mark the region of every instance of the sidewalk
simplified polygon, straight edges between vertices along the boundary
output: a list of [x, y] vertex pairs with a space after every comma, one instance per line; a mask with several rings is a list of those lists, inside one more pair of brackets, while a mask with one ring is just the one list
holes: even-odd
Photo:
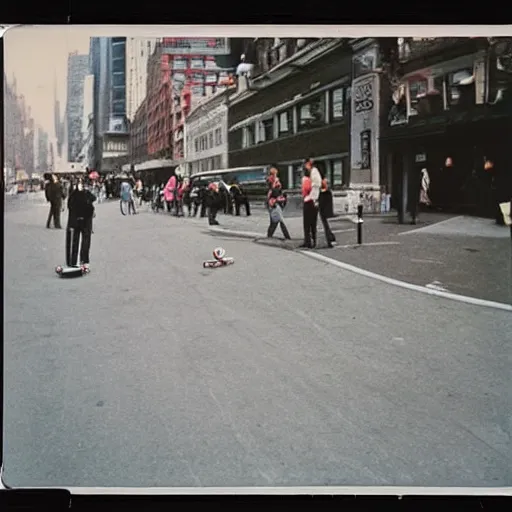
[[[363, 225], [363, 245], [357, 246], [357, 225], [352, 217], [340, 217], [330, 220], [331, 228], [337, 239], [337, 246], [331, 250], [327, 248], [320, 221], [318, 225], [318, 248], [314, 251], [329, 258], [398, 280], [434, 289], [512, 305], [512, 245], [509, 228], [496, 226], [492, 220], [432, 213], [422, 215], [417, 225], [398, 224], [395, 216], [374, 217], [366, 216]], [[299, 216], [284, 218], [292, 237], [291, 242], [283, 242], [279, 228], [274, 239], [267, 239], [268, 216], [265, 211], [248, 217], [219, 216], [220, 226], [209, 230], [220, 236], [233, 236], [252, 239], [259, 243], [292, 250], [297, 250], [302, 242], [302, 220]]]

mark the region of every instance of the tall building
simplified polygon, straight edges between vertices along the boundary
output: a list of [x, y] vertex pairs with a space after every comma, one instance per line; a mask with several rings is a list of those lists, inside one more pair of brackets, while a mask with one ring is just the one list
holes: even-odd
[[63, 120], [61, 116], [60, 105], [60, 101], [56, 98], [58, 98], [57, 89], [57, 80], [55, 76], [54, 81], [54, 128], [56, 140], [56, 153], [55, 157], [60, 159], [62, 156], [62, 150], [64, 145], [65, 133], [64, 124]]
[[67, 158], [69, 162], [75, 162], [82, 146], [83, 107], [84, 83], [86, 75], [89, 73], [89, 55], [79, 55], [77, 51], [68, 55], [67, 92], [66, 118], [67, 138]]
[[49, 138], [47, 133], [43, 129], [39, 127], [37, 131], [37, 163], [36, 170], [39, 174], [43, 174], [49, 171]]
[[130, 121], [133, 121], [136, 113], [146, 96], [147, 90], [147, 66], [148, 60], [155, 48], [158, 39], [154, 38], [150, 39], [146, 38], [128, 38], [126, 42], [126, 80], [127, 88], [126, 92], [127, 112], [127, 116]]
[[[114, 133], [127, 136], [128, 132], [126, 113], [126, 38], [101, 38], [91, 38], [90, 47], [90, 71], [94, 77], [93, 97], [94, 147], [94, 156], [93, 167], [97, 170], [105, 170], [107, 166], [105, 162], [103, 151], [108, 135]], [[126, 144], [126, 154], [128, 149]]]

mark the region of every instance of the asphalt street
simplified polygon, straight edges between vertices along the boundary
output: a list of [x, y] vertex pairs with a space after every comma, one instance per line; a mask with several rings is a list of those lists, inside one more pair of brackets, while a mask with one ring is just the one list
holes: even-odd
[[[136, 216], [122, 217], [117, 202], [98, 205], [91, 250], [91, 275], [73, 280], [58, 279], [53, 268], [64, 260], [64, 231], [44, 229], [48, 208], [28, 203], [24, 208], [5, 205], [4, 340], [5, 345], [4, 482], [11, 486], [133, 486], [138, 487], [343, 485], [512, 486], [512, 424], [511, 349], [512, 315], [507, 312], [464, 304], [392, 286], [312, 260], [299, 253], [235, 239], [221, 240], [207, 233], [205, 223], [144, 212]], [[236, 261], [234, 266], [215, 270], [203, 270], [202, 263], [220, 243]]]

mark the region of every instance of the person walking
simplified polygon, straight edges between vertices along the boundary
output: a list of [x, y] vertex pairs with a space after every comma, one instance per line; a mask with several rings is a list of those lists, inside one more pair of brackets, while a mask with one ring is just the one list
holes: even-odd
[[313, 159], [310, 156], [304, 163], [305, 173], [302, 183], [303, 209], [303, 217], [304, 243], [299, 247], [312, 249], [316, 247], [317, 234], [318, 203], [322, 180], [320, 173], [314, 165]]
[[267, 232], [267, 237], [271, 239], [279, 225], [285, 239], [290, 240], [291, 238], [288, 230], [284, 222], [283, 210], [286, 205], [287, 200], [286, 196], [283, 192], [281, 183], [278, 177], [278, 169], [274, 164], [270, 170], [270, 175], [267, 181], [269, 189], [267, 195], [267, 204], [269, 212], [270, 222]]
[[169, 179], [164, 189], [164, 197], [167, 207], [168, 213], [172, 213], [175, 206], [175, 203], [177, 199], [177, 177], [173, 174]]
[[68, 199], [68, 225], [67, 223], [68, 236], [72, 232], [71, 247], [67, 247], [66, 254], [66, 264], [69, 266], [77, 266], [78, 248], [81, 237], [80, 256], [80, 264], [88, 268], [90, 263], [90, 252], [92, 229], [92, 224], [95, 210], [93, 204], [96, 200], [96, 196], [89, 190], [85, 189], [83, 181], [80, 179], [77, 184], [72, 190]]
[[219, 191], [219, 184], [215, 182], [208, 185], [208, 191], [206, 199], [208, 210], [208, 219], [209, 225], [219, 225], [219, 223], [216, 219], [217, 213], [222, 207], [223, 199]]
[[62, 202], [65, 197], [64, 190], [61, 183], [56, 175], [52, 175], [51, 180], [46, 186], [45, 193], [47, 201], [50, 203], [50, 209], [47, 220], [46, 227], [48, 230], [51, 226], [52, 218], [55, 229], [62, 229], [61, 222], [61, 216]]
[[240, 210], [242, 205], [245, 207], [246, 215], [249, 216], [251, 215], [249, 199], [245, 191], [242, 187], [234, 177], [230, 184], [230, 193], [233, 199], [234, 206], [235, 210], [235, 215], [240, 217]]
[[335, 236], [332, 231], [329, 224], [328, 219], [332, 214], [332, 194], [329, 189], [328, 184], [327, 178], [322, 174], [321, 190], [319, 196], [318, 208], [328, 248], [333, 248], [336, 241]]

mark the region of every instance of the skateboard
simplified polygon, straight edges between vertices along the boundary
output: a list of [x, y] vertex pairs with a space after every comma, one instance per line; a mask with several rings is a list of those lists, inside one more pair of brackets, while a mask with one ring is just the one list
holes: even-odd
[[208, 260], [203, 262], [203, 268], [217, 268], [234, 264], [234, 258], [230, 257], [224, 257], [226, 258], [212, 260]]
[[68, 267], [57, 266], [54, 271], [62, 278], [68, 278], [81, 277], [89, 273], [90, 269], [83, 265], [79, 266], [66, 266]]
[[234, 263], [234, 258], [230, 257], [226, 257], [226, 250], [220, 247], [216, 247], [213, 251], [214, 260], [208, 260], [203, 262], [203, 268], [218, 268], [224, 266], [230, 265]]

